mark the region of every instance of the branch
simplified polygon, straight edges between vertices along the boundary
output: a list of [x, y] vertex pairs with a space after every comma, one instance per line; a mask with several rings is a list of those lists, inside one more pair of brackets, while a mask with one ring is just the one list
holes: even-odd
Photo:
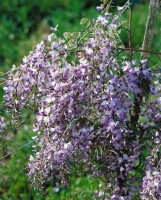
[[157, 52], [148, 50], [133, 48], [122, 48], [120, 47], [116, 49], [120, 50], [124, 50], [127, 51], [125, 50], [130, 51], [137, 51], [145, 53], [153, 54], [160, 55], [161, 57], [161, 52]]

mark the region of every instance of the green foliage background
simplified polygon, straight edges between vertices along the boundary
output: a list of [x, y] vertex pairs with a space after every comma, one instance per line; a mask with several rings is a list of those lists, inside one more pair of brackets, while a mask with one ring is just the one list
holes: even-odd
[[83, 1], [75, 0], [43, 0], [39, 1], [35, 0], [1, 0], [0, 5], [0, 14], [1, 12], [0, 21], [0, 65], [1, 69], [5, 70], [9, 68], [13, 64], [20, 63], [22, 58], [35, 44], [37, 42], [44, 38], [50, 31], [48, 26], [55, 26], [59, 23], [59, 32], [70, 31], [75, 31], [79, 29], [79, 20], [84, 17], [88, 17], [92, 18], [96, 16], [96, 11], [95, 6], [99, 4], [99, 0], [81, 0]]
[[[5, 72], [11, 68], [12, 64], [20, 64], [23, 57], [28, 54], [28, 52], [32, 50], [35, 44], [45, 38], [50, 32], [49, 27], [59, 25], [59, 30], [61, 33], [69, 31], [78, 31], [80, 27], [80, 19], [84, 17], [95, 18], [98, 14], [95, 7], [100, 4], [99, 0], [53, 0], [43, 0], [39, 1], [35, 0], [1, 0], [0, 5], [0, 14], [1, 12], [0, 20], [0, 73]], [[42, 195], [33, 189], [27, 178], [26, 162], [27, 164], [29, 157], [32, 152], [32, 145], [28, 145], [15, 153], [11, 155], [10, 159], [0, 160], [0, 200], [31, 200], [29, 199], [39, 200], [43, 199]], [[53, 188], [49, 187], [49, 200], [60, 199], [64, 200], [71, 199], [75, 200], [79, 199], [86, 200], [93, 199], [93, 193], [98, 187], [98, 185], [102, 182], [89, 176], [76, 177], [74, 175], [71, 179], [71, 188], [68, 190], [64, 188], [64, 189], [57, 193], [53, 194]], [[142, 4], [137, 4], [133, 9], [132, 34], [132, 47], [141, 47], [144, 33], [148, 10], [148, 3], [142, 0]], [[16, 134], [11, 132], [9, 133], [6, 141], [9, 151], [12, 151], [30, 141], [32, 136], [34, 136], [31, 125], [34, 121], [34, 116], [24, 113], [26, 120], [27, 118], [26, 124]], [[159, 51], [161, 42], [160, 32], [161, 22], [161, 16], [158, 16], [156, 33], [155, 34], [153, 48], [154, 51]], [[121, 31], [120, 36], [126, 47], [128, 43], [127, 40], [128, 36], [125, 30]], [[122, 17], [123, 20], [128, 20], [129, 16], [128, 10]], [[0, 100], [2, 100], [3, 94], [2, 86], [0, 89]], [[126, 1], [120, 0], [122, 1], [117, 1], [117, 5], [122, 5]], [[155, 65], [156, 59], [153, 55], [151, 63]], [[134, 57], [138, 58], [140, 53], [135, 53]], [[3, 110], [0, 110], [2, 115]], [[1, 151], [0, 156], [2, 156]]]

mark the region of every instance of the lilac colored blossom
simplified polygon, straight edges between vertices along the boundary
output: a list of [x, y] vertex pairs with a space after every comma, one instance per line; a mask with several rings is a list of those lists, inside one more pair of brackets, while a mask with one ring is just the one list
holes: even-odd
[[[40, 42], [30, 54], [24, 58], [22, 63], [15, 73], [9, 75], [4, 89], [5, 93], [4, 97], [7, 108], [13, 112], [21, 113], [25, 108], [30, 108], [36, 116], [36, 120], [33, 126], [35, 136], [33, 139], [36, 143], [33, 155], [30, 158], [28, 166], [29, 170], [28, 175], [33, 184], [36, 188], [45, 187], [48, 182], [52, 181], [54, 190], [58, 193], [60, 186], [69, 186], [69, 178], [75, 168], [81, 163], [86, 171], [96, 177], [103, 177], [108, 183], [107, 192], [102, 189], [96, 192], [99, 199], [103, 198], [116, 200], [123, 199], [127, 200], [132, 198], [141, 184], [139, 179], [131, 183], [130, 175], [140, 160], [141, 153], [144, 149], [143, 139], [153, 141], [152, 145], [161, 143], [160, 135], [161, 111], [160, 105], [161, 99], [159, 94], [155, 96], [157, 91], [158, 83], [153, 82], [153, 75], [147, 67], [145, 60], [138, 64], [135, 60], [131, 62], [127, 60], [121, 61], [117, 59], [117, 39], [118, 17], [111, 16], [108, 12], [104, 16], [100, 15], [93, 26], [92, 33], [89, 39], [82, 42], [79, 54], [74, 54], [74, 60], [70, 62], [69, 55], [73, 56], [73, 52], [65, 39], [58, 38], [54, 32], [48, 36], [47, 40]], [[159, 175], [155, 172], [148, 171], [143, 181], [143, 187], [142, 196], [155, 192], [150, 178], [156, 175], [155, 188], [159, 187]], [[141, 103], [139, 119], [137, 123], [132, 123], [130, 115], [135, 98]], [[143, 88], [139, 87], [141, 78], [148, 81], [150, 85], [149, 95], [155, 97], [153, 101], [148, 99], [144, 94]], [[146, 178], [149, 182], [149, 191], [145, 186]], [[134, 185], [138, 181], [139, 185]], [[141, 64], [142, 70], [139, 69]]]
[[156, 170], [152, 171], [147, 171], [145, 177], [143, 179], [141, 195], [141, 199], [144, 200], [150, 199], [152, 200], [156, 200], [161, 199], [161, 170]]
[[97, 6], [96, 8], [98, 12], [99, 10], [99, 12], [103, 10], [105, 8], [102, 6]]

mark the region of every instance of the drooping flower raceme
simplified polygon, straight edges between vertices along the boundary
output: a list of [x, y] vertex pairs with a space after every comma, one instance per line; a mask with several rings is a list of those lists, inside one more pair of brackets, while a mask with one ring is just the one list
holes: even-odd
[[143, 184], [142, 189], [141, 196], [143, 200], [150, 199], [157, 200], [161, 198], [161, 175], [160, 170], [158, 171], [154, 171], [150, 170], [152, 171], [148, 171], [147, 170], [146, 175], [143, 179]]
[[[62, 38], [58, 38], [55, 33], [50, 34], [47, 40], [41, 42], [35, 48], [23, 61], [17, 71], [9, 75], [6, 85], [4, 88], [5, 92], [6, 108], [12, 112], [20, 114], [26, 108], [30, 108], [36, 115], [36, 119], [33, 130], [37, 133], [33, 139], [37, 144], [34, 151], [36, 153], [30, 157], [28, 175], [35, 187], [45, 187], [46, 183], [52, 181], [53, 187], [57, 188], [62, 185], [69, 185], [69, 177], [75, 168], [78, 174], [80, 170], [79, 165], [83, 164], [82, 170], [90, 173], [95, 176], [103, 177], [107, 181], [108, 185], [107, 195], [109, 199], [131, 199], [135, 192], [134, 184], [129, 182], [129, 175], [134, 169], [139, 170], [138, 162], [140, 162], [141, 153], [145, 147], [146, 140], [150, 140], [154, 137], [153, 133], [157, 131], [160, 135], [160, 130], [159, 126], [161, 117], [160, 99], [159, 94], [156, 98], [155, 83], [151, 84], [149, 96], [154, 96], [155, 101], [149, 100], [148, 95], [144, 97], [143, 89], [140, 85], [141, 79], [145, 79], [152, 83], [153, 75], [146, 66], [146, 60], [139, 63], [136, 61], [120, 60], [116, 57], [120, 53], [117, 49], [117, 38], [118, 18], [107, 13], [103, 16], [99, 16], [91, 30], [88, 39], [83, 40], [84, 36], [78, 36], [77, 41], [82, 41], [69, 46], [68, 40]], [[135, 100], [139, 105], [139, 118], [137, 122], [133, 122], [131, 116], [131, 112], [136, 111], [133, 107]], [[154, 173], [148, 172], [146, 176], [150, 180]], [[158, 177], [156, 177], [156, 184], [160, 184]], [[143, 189], [145, 181], [146, 177], [143, 180]], [[100, 197], [105, 198], [102, 192]], [[144, 193], [149, 192], [144, 188]]]

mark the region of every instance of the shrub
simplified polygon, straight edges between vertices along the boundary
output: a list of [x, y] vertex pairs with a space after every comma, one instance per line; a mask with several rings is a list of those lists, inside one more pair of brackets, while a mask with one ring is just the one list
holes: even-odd
[[[51, 182], [55, 191], [59, 191], [60, 186], [69, 187], [70, 183], [69, 179], [72, 174], [90, 174], [95, 177], [99, 177], [107, 183], [100, 190], [95, 192], [95, 196], [101, 199], [131, 199], [139, 196], [143, 199], [160, 199], [161, 182], [160, 169], [160, 146], [161, 140], [160, 133], [161, 111], [160, 106], [161, 98], [159, 90], [160, 84], [158, 80], [158, 75], [148, 68], [149, 60], [149, 53], [153, 53], [159, 56], [161, 54], [146, 48], [146, 35], [144, 39], [143, 49], [132, 49], [129, 36], [129, 48], [125, 48], [121, 43], [118, 32], [123, 25], [119, 17], [129, 4], [127, 3], [123, 8], [119, 8], [120, 13], [116, 16], [109, 13], [109, 5], [105, 3], [96, 8], [103, 13], [94, 21], [91, 21], [85, 18], [81, 21], [82, 27], [81, 32], [65, 33], [59, 38], [55, 33], [58, 27], [52, 28], [53, 33], [49, 35], [47, 39], [37, 44], [34, 50], [25, 58], [19, 68], [13, 68], [9, 74], [4, 88], [5, 92], [4, 98], [5, 100], [6, 111], [11, 119], [11, 126], [15, 128], [19, 127], [21, 123], [21, 115], [25, 109], [30, 109], [36, 115], [36, 119], [33, 130], [37, 133], [33, 140], [36, 144], [34, 148], [34, 153], [30, 156], [30, 160], [28, 166], [29, 171], [28, 175], [34, 187], [42, 190], [43, 195], [46, 195], [45, 191]], [[141, 60], [133, 60], [132, 51], [142, 51]], [[156, 12], [159, 1], [156, 1], [156, 5], [150, 4]], [[125, 50], [129, 50], [125, 56], [120, 56]], [[146, 33], [150, 30], [146, 29]]]

